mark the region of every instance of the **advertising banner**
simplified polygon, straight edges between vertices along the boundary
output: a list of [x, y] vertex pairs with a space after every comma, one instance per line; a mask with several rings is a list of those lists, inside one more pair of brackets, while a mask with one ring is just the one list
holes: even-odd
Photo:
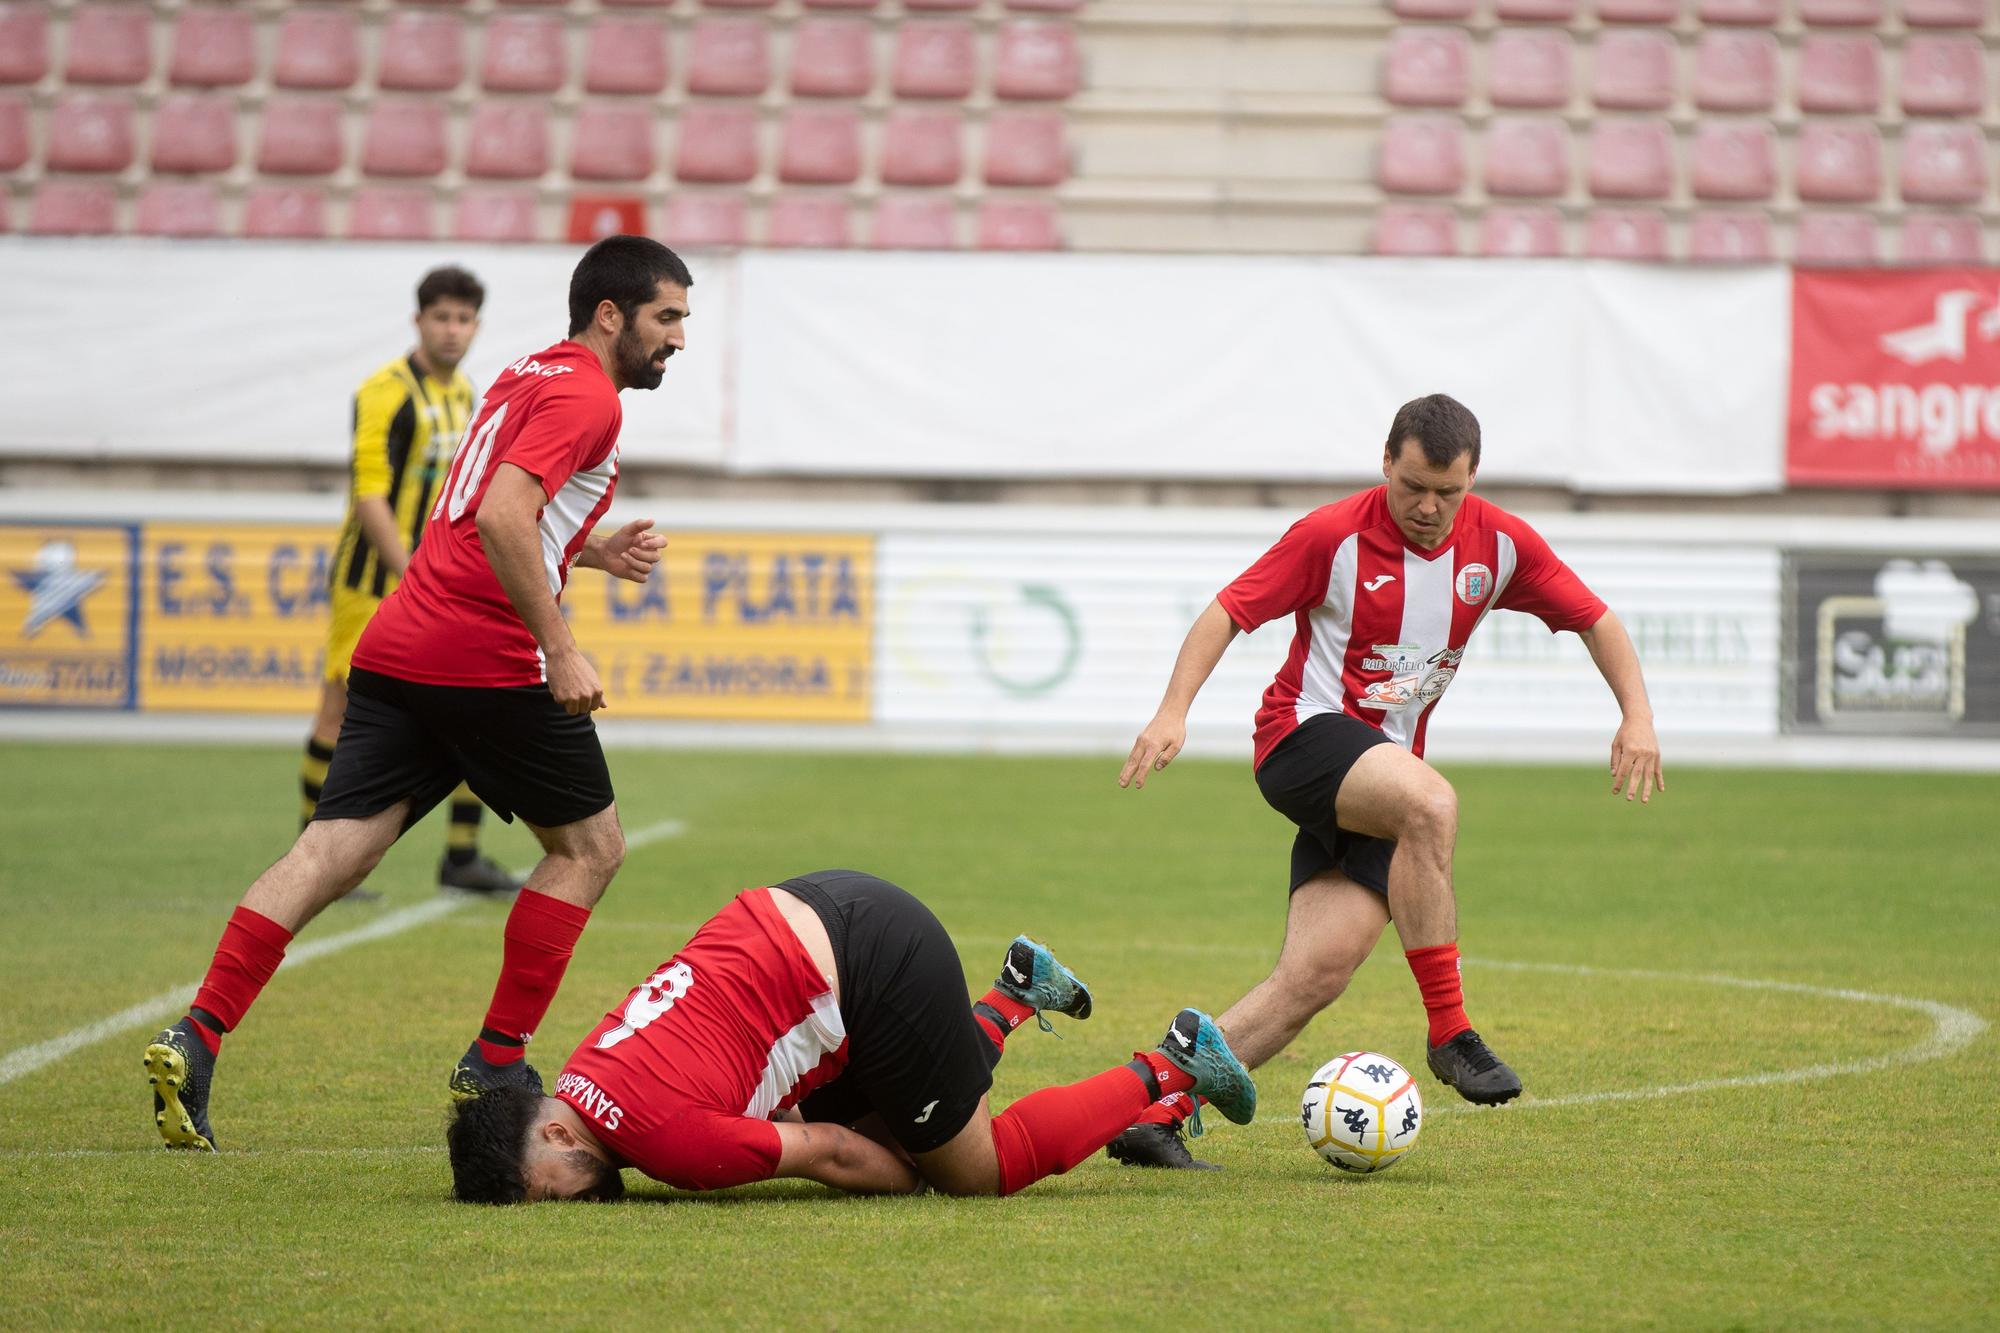
[[1919, 269], [1899, 271], [1798, 270], [1793, 276], [1793, 345], [1787, 441], [1787, 478], [1796, 485], [1874, 486], [1919, 489], [2000, 489], [2000, 269]]
[[126, 524], [0, 524], [0, 706], [130, 709], [136, 700], [132, 653], [138, 607], [137, 527]]

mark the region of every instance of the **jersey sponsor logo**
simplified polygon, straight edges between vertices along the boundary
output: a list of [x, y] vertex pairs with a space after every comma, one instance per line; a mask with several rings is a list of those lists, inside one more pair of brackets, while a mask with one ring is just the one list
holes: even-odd
[[1454, 676], [1463, 655], [1463, 648], [1448, 648], [1426, 655], [1422, 645], [1373, 645], [1372, 654], [1362, 660], [1364, 670], [1390, 672], [1389, 679], [1369, 682], [1357, 702], [1360, 707], [1386, 711], [1404, 708], [1413, 703], [1428, 704], [1442, 694]]
[[1456, 594], [1464, 604], [1476, 606], [1486, 599], [1492, 591], [1493, 583], [1492, 572], [1486, 564], [1470, 563], [1459, 570], [1454, 583]]
[[557, 1080], [554, 1095], [569, 1102], [608, 1129], [614, 1131], [620, 1128], [624, 1112], [612, 1098], [585, 1076], [565, 1071]]
[[543, 377], [550, 377], [573, 372], [575, 368], [570, 366], [556, 365], [547, 365], [531, 357], [524, 357], [507, 367], [509, 371], [516, 374]]
[[940, 1099], [933, 1099], [923, 1108], [922, 1113], [915, 1118], [914, 1123], [919, 1124], [927, 1123]]
[[687, 994], [694, 981], [692, 970], [685, 962], [665, 966], [638, 987], [627, 1000], [620, 1023], [600, 1036], [595, 1044], [598, 1049], [610, 1049], [654, 1022], [670, 1010], [678, 1000]]
[[1388, 583], [1395, 581], [1397, 576], [1385, 573], [1364, 582], [1363, 587], [1370, 592], [1377, 591]]
[[1428, 671], [1424, 674], [1415, 691], [1417, 699], [1427, 704], [1441, 696], [1454, 678], [1464, 652], [1463, 648], [1446, 648], [1431, 656], [1427, 661]]

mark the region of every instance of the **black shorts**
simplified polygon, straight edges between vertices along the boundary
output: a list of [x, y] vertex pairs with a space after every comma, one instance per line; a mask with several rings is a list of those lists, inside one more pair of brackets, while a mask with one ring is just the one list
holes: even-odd
[[1339, 827], [1335, 820], [1335, 799], [1354, 762], [1375, 745], [1393, 744], [1381, 731], [1345, 714], [1332, 713], [1310, 717], [1274, 748], [1255, 773], [1259, 788], [1268, 804], [1299, 827], [1291, 853], [1290, 890], [1334, 868], [1368, 889], [1387, 897], [1389, 865], [1396, 845], [1394, 840], [1357, 834]]
[[930, 909], [905, 890], [873, 876], [850, 870], [828, 870], [790, 879], [776, 886], [810, 905], [827, 929], [836, 963], [842, 1016], [849, 1042], [848, 1066], [836, 1079], [808, 1095], [798, 1107], [806, 1120], [851, 1125], [872, 1113], [879, 1114], [898, 1143], [911, 1154], [937, 1150], [965, 1127], [990, 1087], [998, 1052], [972, 1016], [970, 995], [955, 945]]
[[407, 829], [465, 780], [485, 804], [509, 822], [517, 814], [532, 825], [552, 829], [593, 815], [612, 805], [613, 793], [605, 759], [590, 714], [567, 714], [543, 685], [512, 687], [467, 687], [420, 684], [355, 667], [348, 675], [349, 703], [314, 816], [314, 820], [368, 818], [403, 800], [411, 801]]

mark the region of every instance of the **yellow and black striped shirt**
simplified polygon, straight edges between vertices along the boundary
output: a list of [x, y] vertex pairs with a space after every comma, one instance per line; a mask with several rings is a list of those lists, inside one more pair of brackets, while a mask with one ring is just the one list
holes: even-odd
[[334, 593], [351, 592], [381, 599], [395, 584], [360, 524], [355, 502], [368, 497], [386, 498], [410, 553], [416, 550], [440, 478], [445, 474], [472, 413], [474, 397], [471, 381], [460, 371], [453, 371], [448, 384], [424, 375], [413, 356], [391, 362], [369, 377], [357, 390], [354, 401], [350, 501], [331, 573]]

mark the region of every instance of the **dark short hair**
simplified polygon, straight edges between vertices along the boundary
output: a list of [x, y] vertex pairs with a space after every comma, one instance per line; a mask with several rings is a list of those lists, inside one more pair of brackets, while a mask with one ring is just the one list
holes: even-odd
[[1438, 393], [1411, 400], [1398, 409], [1389, 432], [1385, 449], [1391, 459], [1398, 457], [1402, 442], [1411, 439], [1418, 441], [1426, 462], [1437, 468], [1449, 467], [1461, 454], [1469, 454], [1469, 468], [1476, 473], [1480, 460], [1480, 427], [1477, 419], [1465, 406], [1446, 394]]
[[528, 1136], [542, 1100], [540, 1094], [523, 1087], [502, 1087], [458, 1104], [448, 1125], [446, 1135], [455, 1196], [459, 1201], [500, 1205], [524, 1202], [526, 1195], [524, 1168]]
[[455, 266], [446, 266], [429, 271], [417, 286], [417, 306], [420, 314], [442, 299], [455, 299], [468, 303], [476, 312], [482, 307], [485, 296], [485, 288], [469, 270]]
[[633, 235], [614, 235], [594, 243], [577, 264], [569, 288], [569, 337], [588, 327], [602, 301], [611, 300], [629, 322], [639, 307], [654, 300], [660, 283], [669, 282], [686, 289], [694, 283], [685, 263], [670, 248], [650, 238]]

